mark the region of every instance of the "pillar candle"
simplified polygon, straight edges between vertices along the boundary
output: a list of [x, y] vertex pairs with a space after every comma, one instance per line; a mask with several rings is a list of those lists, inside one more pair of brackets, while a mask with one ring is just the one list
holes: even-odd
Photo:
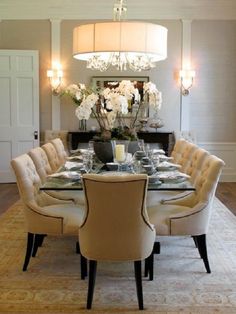
[[118, 145], [117, 144], [115, 148], [115, 152], [116, 160], [119, 162], [121, 162], [125, 160], [125, 145], [119, 144]]

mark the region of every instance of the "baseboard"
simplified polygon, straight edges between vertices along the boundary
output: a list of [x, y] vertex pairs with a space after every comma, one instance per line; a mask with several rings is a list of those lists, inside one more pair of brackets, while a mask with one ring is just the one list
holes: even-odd
[[236, 143], [234, 142], [198, 142], [198, 145], [213, 154], [225, 161], [226, 166], [223, 169], [220, 179], [221, 182], [236, 182]]

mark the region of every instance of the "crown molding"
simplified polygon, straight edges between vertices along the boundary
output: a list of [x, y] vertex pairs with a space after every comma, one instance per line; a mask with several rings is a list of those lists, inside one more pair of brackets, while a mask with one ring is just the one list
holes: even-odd
[[[114, 1], [108, 0], [92, 0], [88, 1], [80, 0], [66, 0], [68, 1], [58, 0], [39, 1], [33, 0], [0, 0], [0, 19], [5, 20], [17, 20], [26, 19], [30, 20], [41, 19], [59, 19], [63, 20], [72, 19], [76, 20], [99, 19], [112, 19], [112, 12]], [[214, 20], [236, 20], [236, 0], [147, 0], [143, 1], [131, 0], [127, 0], [128, 11], [127, 16], [127, 20], [140, 19], [148, 20], [157, 19], [186, 19], [197, 20], [201, 19]]]

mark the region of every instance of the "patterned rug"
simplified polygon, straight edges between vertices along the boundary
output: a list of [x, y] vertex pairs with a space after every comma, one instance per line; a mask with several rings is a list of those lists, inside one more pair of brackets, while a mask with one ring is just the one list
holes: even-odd
[[[85, 310], [87, 290], [87, 281], [80, 280], [80, 269], [79, 256], [75, 254], [75, 239], [67, 237], [47, 237], [36, 258], [32, 258], [27, 272], [21, 272], [25, 249], [25, 239], [23, 210], [21, 204], [18, 202], [0, 217], [0, 313], [100, 313], [120, 313], [125, 314], [140, 313], [137, 306], [135, 283], [133, 275], [133, 265], [128, 263], [99, 263], [93, 305], [93, 309], [89, 311]], [[236, 313], [236, 218], [217, 198], [214, 203], [214, 207], [208, 239], [209, 260], [213, 273], [207, 274], [191, 238], [187, 237], [161, 237], [161, 254], [155, 257], [155, 277], [154, 281], [143, 280], [145, 313], [173, 313]]]

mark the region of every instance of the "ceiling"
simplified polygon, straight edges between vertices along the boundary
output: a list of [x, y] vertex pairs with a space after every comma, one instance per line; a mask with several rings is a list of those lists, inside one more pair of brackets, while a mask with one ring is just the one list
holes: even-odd
[[[78, 20], [95, 19], [112, 19], [112, 11], [115, 0], [0, 0], [0, 19], [4, 20], [8, 19], [74, 19]], [[127, 0], [127, 4], [128, 10], [127, 19], [143, 19], [147, 20], [158, 19], [195, 19], [236, 20], [236, 0]]]

